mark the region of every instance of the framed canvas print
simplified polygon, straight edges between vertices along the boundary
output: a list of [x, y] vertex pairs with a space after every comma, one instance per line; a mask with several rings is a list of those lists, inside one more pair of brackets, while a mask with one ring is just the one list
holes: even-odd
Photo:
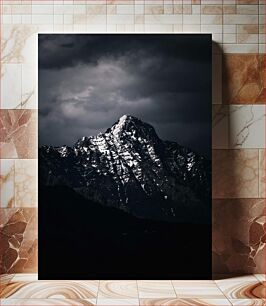
[[39, 279], [211, 279], [211, 68], [212, 40], [210, 34], [169, 34], [39, 34], [38, 40], [39, 151], [38, 181], [39, 191]]

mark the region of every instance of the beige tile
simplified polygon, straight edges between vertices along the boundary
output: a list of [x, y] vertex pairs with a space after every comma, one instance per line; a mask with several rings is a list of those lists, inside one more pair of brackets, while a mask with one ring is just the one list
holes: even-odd
[[115, 24], [111, 25], [106, 25], [106, 31], [109, 33], [113, 33], [117, 32], [117, 25]]
[[26, 159], [24, 160], [16, 160], [15, 163], [15, 207], [37, 207], [37, 160]]
[[186, 33], [186, 32], [189, 33], [199, 33], [200, 31], [200, 24], [191, 24], [193, 25], [188, 24], [184, 24], [183, 27], [183, 32]]
[[180, 300], [176, 298], [148, 298], [144, 299], [141, 299], [139, 300], [140, 306], [161, 306], [168, 305], [175, 306], [180, 305]]
[[258, 52], [261, 54], [265, 54], [266, 52], [266, 48], [265, 44], [259, 44], [259, 47]]
[[135, 306], [139, 306], [139, 301], [136, 297], [136, 299], [104, 299], [98, 298], [97, 301], [97, 305], [114, 305], [118, 306], [120, 305], [124, 306], [128, 306], [132, 305]]
[[258, 4], [259, 0], [236, 0], [236, 4], [246, 5], [247, 3], [249, 5], [254, 4]]
[[50, 299], [2, 299], [1, 301], [1, 305], [6, 305], [13, 306], [17, 305], [24, 306], [53, 306], [57, 305], [68, 306], [73, 306], [73, 305], [77, 306], [82, 305], [87, 306], [96, 305], [96, 299], [82, 299], [84, 300], [78, 299], [61, 299], [55, 298], [57, 299], [52, 299], [48, 298]]
[[137, 33], [141, 33], [141, 34], [145, 32], [145, 27], [144, 22], [140, 24], [136, 24], [135, 22], [135, 32]]
[[135, 15], [135, 24], [144, 24], [145, 17], [143, 16], [145, 15]]
[[201, 3], [202, 5], [207, 4], [209, 5], [210, 4], [220, 5], [223, 4], [223, 0], [201, 0]]
[[142, 280], [144, 281], [137, 281], [138, 285], [139, 298], [171, 298], [176, 297], [176, 295], [172, 284], [171, 281], [152, 281], [146, 280], [148, 281]]
[[192, 5], [192, 12], [193, 16], [195, 14], [200, 14], [201, 12], [201, 6], [199, 5]]
[[201, 25], [201, 32], [204, 33], [221, 33], [223, 32], [223, 28], [222, 25]]
[[30, 5], [24, 4], [24, 3], [21, 5], [12, 5], [12, 14], [31, 14], [32, 10], [32, 6]]
[[259, 299], [265, 297], [265, 293], [266, 287], [265, 287], [252, 275], [248, 276], [245, 276], [228, 279], [220, 280], [215, 281], [217, 285], [228, 299], [241, 299], [250, 298]]
[[106, 14], [106, 9], [107, 11], [106, 5], [87, 5], [87, 14], [90, 15], [99, 15]]
[[117, 13], [116, 9], [116, 5], [108, 5], [107, 8], [107, 15], [112, 15]]
[[1, 59], [3, 63], [19, 63], [32, 62], [36, 63], [36, 42], [38, 27], [30, 25], [6, 25], [2, 30], [2, 41], [1, 45], [2, 49]]
[[134, 5], [117, 5], [116, 8], [117, 14], [134, 14]]
[[7, 285], [2, 292], [2, 298], [23, 299], [74, 299], [87, 299], [96, 298], [97, 295], [99, 282], [97, 281], [44, 281], [22, 282], [13, 282], [13, 281]]
[[258, 28], [259, 26], [259, 33], [264, 34], [265, 34], [265, 30], [266, 26], [263, 24], [259, 24]]
[[175, 33], [176, 33], [179, 32], [177, 33], [183, 32], [183, 25], [181, 24], [174, 24], [172, 32], [173, 31]]
[[18, 15], [12, 14], [14, 15], [11, 15], [12, 20], [12, 24], [21, 24], [22, 22], [22, 15]]
[[55, 32], [64, 32], [64, 28], [63, 24], [54, 24], [54, 26], [53, 27]]
[[261, 2], [265, 4], [263, 4], [259, 5], [259, 14], [261, 15], [265, 15], [266, 8], [265, 3], [266, 2]]
[[231, 305], [228, 300], [224, 298], [225, 299], [179, 299], [161, 298], [159, 299], [140, 299], [140, 306], [184, 306], [188, 305], [193, 306], [221, 306], [227, 306]]
[[73, 24], [73, 32], [78, 33], [83, 33], [87, 31], [87, 25], [85, 24]]
[[258, 12], [259, 8], [258, 5], [252, 5], [248, 4], [250, 5], [237, 5], [237, 14], [250, 14], [257, 15], [259, 11]]
[[2, 64], [1, 69], [1, 108], [9, 109], [16, 108], [21, 102], [21, 84], [22, 86], [21, 77], [21, 64]]
[[73, 15], [68, 14], [63, 16], [64, 18], [63, 17], [64, 21], [64, 24], [69, 24], [69, 25], [73, 24]]
[[265, 177], [266, 170], [265, 157], [266, 151], [265, 149], [261, 149], [260, 151], [259, 149], [259, 197], [264, 198], [266, 198], [265, 190], [266, 184], [266, 175]]
[[237, 32], [241, 34], [255, 34], [259, 33], [259, 26], [254, 24], [255, 25], [237, 25]]
[[[14, 275], [15, 274], [0, 274], [0, 295], [3, 290], [8, 284], [12, 279]], [[0, 304], [1, 306], [1, 301]]]
[[39, 15], [35, 14], [37, 15], [32, 15], [32, 24], [39, 25], [48, 25], [53, 24], [53, 14], [46, 15], [38, 14]]
[[145, 13], [146, 15], [157, 14], [163, 14], [164, 12], [164, 6], [162, 5], [151, 5], [147, 4], [146, 6], [145, 4]]
[[257, 44], [259, 41], [259, 35], [257, 34], [252, 34], [246, 33], [240, 34], [241, 33], [237, 34], [237, 43], [242, 44]]
[[222, 15], [201, 15], [201, 24], [222, 24]]
[[[112, 4], [118, 4], [125, 5], [134, 4], [134, 0], [128, 0], [128, 1], [126, 0], [101, 0], [102, 4], [105, 4], [106, 2], [107, 1], [107, 5]], [[94, 2], [93, 0], [89, 0], [92, 5]], [[150, 2], [152, 4], [154, 4], [152, 3], [156, 1], [151, 0]], [[160, 2], [162, 2], [162, 0], [157, 1]], [[141, 1], [139, 0], [138, 0], [139, 2]]]
[[201, 21], [200, 17], [201, 19], [200, 15], [189, 15], [183, 14], [183, 24], [200, 24], [200, 19]]
[[223, 33], [226, 34], [236, 34], [237, 31], [236, 26], [237, 25], [223, 25]]
[[73, 13], [76, 14], [85, 14], [86, 12], [86, 5], [84, 4], [75, 4], [73, 9]]
[[10, 160], [8, 159], [6, 160], [0, 160], [0, 190], [1, 188], [0, 197], [0, 206], [3, 207], [8, 207], [6, 208], [14, 207], [15, 197], [15, 190], [14, 186], [15, 178], [15, 167], [14, 160]]
[[144, 14], [144, 4], [135, 4], [134, 8], [135, 14]]
[[261, 44], [265, 44], [266, 40], [265, 39], [265, 33], [261, 34], [259, 34], [259, 43]]
[[100, 281], [100, 283], [98, 295], [98, 299], [103, 299], [114, 298], [119, 299], [126, 298], [124, 299], [138, 298], [137, 286], [137, 282], [135, 281]]
[[145, 23], [148, 24], [162, 25], [167, 24], [182, 24], [182, 16], [180, 15], [174, 15], [176, 14], [168, 15], [162, 15], [156, 14], [158, 15], [152, 14], [154, 15], [145, 15]]
[[3, 15], [2, 19], [1, 20], [4, 25], [8, 25], [12, 23], [12, 15]]
[[33, 23], [32, 22], [32, 15], [30, 14], [26, 15], [22, 15], [22, 18], [21, 23], [25, 25]]
[[258, 24], [258, 16], [256, 15], [241, 15], [233, 14], [231, 15], [224, 15], [223, 18], [223, 23], [226, 24]]
[[118, 24], [117, 27], [117, 32], [121, 32], [125, 33], [132, 32], [130, 33], [134, 32], [135, 27], [134, 24]]
[[229, 110], [229, 132], [230, 148], [265, 148], [265, 105], [230, 105]]
[[223, 7], [223, 12], [224, 16], [226, 14], [235, 14], [236, 12], [236, 5], [228, 4], [224, 4]]
[[202, 5], [201, 8], [201, 12], [202, 14], [215, 15], [219, 15], [223, 13], [222, 6], [223, 5]]
[[223, 299], [225, 298], [223, 294], [219, 288], [216, 285], [214, 281], [206, 281], [200, 280], [202, 281], [172, 281], [176, 294], [179, 298], [204, 298]]
[[258, 171], [259, 155], [257, 149], [242, 149], [240, 150], [213, 150], [213, 157], [212, 161], [213, 167], [213, 174], [212, 179], [213, 189], [213, 198], [258, 198], [258, 190], [259, 178]]
[[67, 24], [63, 24], [63, 32], [66, 33], [74, 33], [74, 25], [73, 24], [69, 24], [65, 23]]
[[54, 14], [64, 14], [64, 7], [61, 3], [60, 5], [55, 4], [54, 7]]
[[[102, 25], [103, 27], [106, 23], [106, 19], [107, 21], [109, 17], [110, 19], [113, 15], [108, 16], [104, 15], [95, 15], [89, 14], [87, 15], [87, 19], [86, 21], [87, 25], [91, 28], [92, 25], [95, 25], [95, 28], [96, 26], [99, 32]], [[92, 32], [93, 32], [93, 30], [89, 31]]]
[[175, 4], [174, 7], [174, 14], [182, 14], [183, 13], [183, 9], [182, 5]]
[[234, 34], [224, 33], [223, 36], [223, 43], [227, 43], [232, 44], [236, 43], [237, 38], [236, 34]]
[[192, 10], [191, 1], [190, 4], [185, 4], [185, 2], [183, 2], [183, 6], [182, 9], [183, 15], [190, 15], [192, 14]]
[[[133, 14], [131, 15], [107, 15], [107, 24], [134, 24], [134, 16]], [[105, 17], [104, 15], [103, 17]]]
[[74, 5], [72, 4], [68, 1], [69, 2], [64, 3], [63, 8], [64, 15], [65, 14], [73, 14], [74, 9]]
[[7, 4], [5, 6], [5, 3], [2, 7], [2, 14], [4, 15], [11, 14], [12, 6], [13, 5]]
[[37, 5], [33, 3], [32, 6], [32, 14], [43, 14], [41, 15], [49, 14], [53, 14], [54, 9], [53, 5], [41, 4], [43, 5]]
[[[61, 15], [57, 14], [59, 15], [54, 15], [54, 24], [57, 24], [55, 25], [59, 24], [63, 24], [64, 22], [64, 16], [62, 13]], [[80, 15], [75, 15], [75, 17], [79, 16]], [[76, 21], [73, 22], [76, 23]]]
[[[76, 24], [81, 25], [86, 24], [87, 19], [87, 15], [85, 14], [77, 14], [73, 16], [73, 23]], [[61, 19], [60, 17], [60, 24], [64, 23], [63, 22], [63, 18]]]
[[259, 50], [259, 49], [257, 44], [224, 44], [223, 47], [224, 53], [242, 54], [248, 54], [246, 53], [252, 54], [250, 53], [257, 54]]
[[[94, 24], [92, 23], [88, 23], [86, 30], [86, 32], [91, 33], [102, 33], [107, 31], [107, 28], [108, 24], [98, 23], [95, 22]], [[106, 16], [103, 16], [105, 19], [106, 22]]]
[[35, 110], [8, 110], [2, 109], [0, 112], [0, 120], [1, 124], [0, 127], [1, 136], [0, 147], [0, 154], [1, 158], [9, 159], [12, 158], [35, 158], [37, 149], [36, 134], [37, 127], [36, 124], [36, 115], [37, 115]]
[[13, 283], [20, 282], [30, 282], [37, 281], [38, 279], [38, 274], [36, 273], [16, 273], [18, 274], [14, 274], [14, 276], [12, 280]]
[[260, 299], [230, 299], [230, 301], [233, 306], [237, 305], [254, 306], [265, 306], [266, 304], [266, 300]]

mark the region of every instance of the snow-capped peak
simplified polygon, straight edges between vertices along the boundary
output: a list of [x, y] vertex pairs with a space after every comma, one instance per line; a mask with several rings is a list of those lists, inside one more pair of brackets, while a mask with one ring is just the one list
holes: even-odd
[[131, 118], [133, 117], [131, 116], [126, 114], [122, 116], [121, 116], [117, 123], [111, 128], [111, 130], [113, 134], [113, 135], [117, 136], [118, 135], [125, 125], [126, 121]]

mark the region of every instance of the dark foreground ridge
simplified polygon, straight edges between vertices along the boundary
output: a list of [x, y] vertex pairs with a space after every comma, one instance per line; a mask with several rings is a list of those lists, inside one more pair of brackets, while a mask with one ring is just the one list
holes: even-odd
[[39, 189], [39, 264], [38, 271], [39, 279], [85, 280], [92, 279], [195, 279], [211, 279], [211, 225], [197, 224], [181, 224], [170, 222], [147, 220], [137, 218], [116, 208], [106, 207], [87, 199], [65, 186], [44, 186]]

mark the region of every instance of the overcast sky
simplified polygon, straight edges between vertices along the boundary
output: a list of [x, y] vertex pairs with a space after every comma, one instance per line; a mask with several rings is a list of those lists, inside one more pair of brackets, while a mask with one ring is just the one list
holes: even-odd
[[211, 148], [211, 35], [159, 35], [69, 34], [39, 34], [39, 145], [49, 145], [60, 146], [65, 144], [71, 146], [82, 136], [95, 135], [106, 130], [124, 114], [129, 114], [153, 125], [161, 139], [174, 141], [191, 148], [206, 156], [210, 156]]

